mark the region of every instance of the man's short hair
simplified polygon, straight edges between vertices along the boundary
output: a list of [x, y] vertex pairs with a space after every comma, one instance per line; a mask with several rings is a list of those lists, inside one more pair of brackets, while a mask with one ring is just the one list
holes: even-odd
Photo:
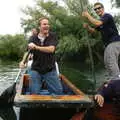
[[104, 5], [102, 3], [98, 2], [97, 1], [94, 5], [95, 8], [96, 5], [100, 5], [103, 9], [104, 7]]
[[39, 26], [41, 22], [41, 21], [45, 19], [50, 20], [46, 17], [43, 17], [39, 18]]

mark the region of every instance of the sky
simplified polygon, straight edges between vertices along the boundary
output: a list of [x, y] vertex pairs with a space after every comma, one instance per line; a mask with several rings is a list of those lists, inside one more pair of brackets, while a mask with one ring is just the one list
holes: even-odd
[[8, 34], [15, 34], [19, 33], [18, 34], [22, 32], [21, 24], [20, 23], [20, 19], [23, 14], [20, 9], [23, 8], [25, 8], [25, 6], [30, 5], [28, 6], [33, 6], [33, 2], [34, 4], [33, 0], [1, 0], [0, 3], [0, 35], [3, 34], [1, 35]]
[[[13, 34], [18, 34], [23, 32], [23, 29], [21, 28], [20, 19], [23, 15], [23, 14], [20, 9], [23, 8], [25, 8], [27, 6], [32, 6], [30, 7], [34, 6], [34, 2], [35, 4], [34, 0], [1, 0], [0, 3], [0, 35], [10, 34], [15, 35]], [[110, 0], [99, 0], [100, 3], [101, 2], [104, 4], [106, 12], [109, 12], [113, 14], [117, 12], [119, 10], [115, 10], [111, 9], [110, 2]], [[91, 3], [97, 2], [98, 0], [90, 0]]]

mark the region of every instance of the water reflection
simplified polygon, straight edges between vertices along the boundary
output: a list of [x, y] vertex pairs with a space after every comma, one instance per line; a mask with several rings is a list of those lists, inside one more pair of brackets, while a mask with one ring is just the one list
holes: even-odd
[[9, 108], [0, 108], [0, 120], [16, 120], [17, 118], [16, 114], [13, 108], [11, 107]]
[[[18, 63], [5, 62], [1, 62], [0, 60], [0, 96], [2, 92], [12, 85], [14, 81], [19, 70], [18, 65]], [[0, 120], [17, 120], [16, 113], [15, 114], [15, 109], [12, 108], [14, 107], [8, 107], [10, 108], [6, 107], [0, 106]]]
[[7, 63], [5, 63], [1, 62], [3, 63], [0, 62], [0, 94], [7, 88], [11, 85], [12, 85], [14, 80], [15, 80], [16, 75], [19, 69], [17, 63], [11, 63], [13, 64]]

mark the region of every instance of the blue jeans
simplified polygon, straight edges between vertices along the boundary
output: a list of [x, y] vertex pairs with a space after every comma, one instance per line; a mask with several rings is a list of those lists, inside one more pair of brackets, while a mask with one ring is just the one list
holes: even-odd
[[34, 70], [32, 70], [29, 72], [31, 77], [29, 84], [30, 88], [28, 89], [30, 89], [30, 93], [33, 94], [40, 94], [41, 89], [43, 81], [45, 81], [45, 82], [47, 86], [47, 88], [50, 93], [51, 94], [55, 94], [59, 95], [63, 94], [62, 92], [63, 90], [61, 82], [57, 74], [56, 70], [53, 70], [45, 74], [41, 74], [38, 72]]

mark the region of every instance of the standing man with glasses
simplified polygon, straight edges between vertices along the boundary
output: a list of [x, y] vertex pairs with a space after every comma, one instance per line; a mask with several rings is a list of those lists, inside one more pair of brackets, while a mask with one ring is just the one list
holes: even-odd
[[88, 24], [84, 24], [84, 28], [85, 28], [92, 33], [96, 31], [94, 30], [97, 30], [101, 32], [102, 39], [105, 47], [104, 54], [104, 63], [106, 68], [109, 75], [109, 80], [114, 78], [116, 77], [120, 77], [120, 71], [118, 63], [118, 58], [120, 54], [120, 37], [116, 26], [113, 18], [111, 14], [107, 13], [105, 13], [103, 4], [99, 2], [98, 2], [94, 4], [94, 9], [97, 14], [100, 18], [99, 20], [94, 18], [94, 17], [89, 14], [87, 10], [83, 11], [82, 16], [87, 18], [89, 22], [90, 22], [96, 27], [94, 28], [90, 27]]

